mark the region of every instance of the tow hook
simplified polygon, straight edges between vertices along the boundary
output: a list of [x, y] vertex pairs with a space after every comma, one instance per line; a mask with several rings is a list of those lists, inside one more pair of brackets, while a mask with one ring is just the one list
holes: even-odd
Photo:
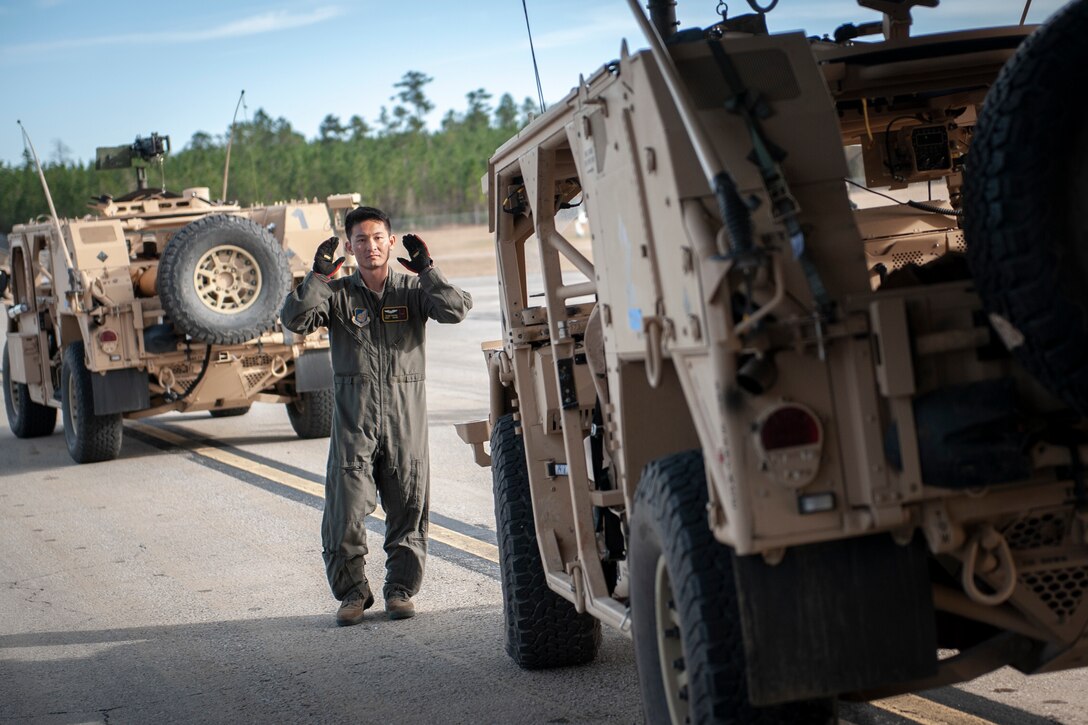
[[[976, 531], [967, 544], [962, 573], [962, 585], [966, 594], [977, 603], [990, 606], [996, 606], [1005, 602], [1014, 592], [1017, 581], [1017, 572], [1007, 540], [990, 525], [985, 525]], [[995, 592], [986, 594], [980, 590], [975, 580], [976, 573], [986, 575], [993, 581], [1002, 583], [994, 586]]]

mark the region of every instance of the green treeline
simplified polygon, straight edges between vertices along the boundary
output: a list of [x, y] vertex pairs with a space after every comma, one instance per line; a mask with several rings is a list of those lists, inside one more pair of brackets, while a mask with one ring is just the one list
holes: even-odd
[[[529, 121], [537, 108], [529, 98], [519, 105], [506, 93], [492, 106], [492, 96], [481, 88], [466, 95], [467, 107], [462, 111], [447, 111], [436, 131], [426, 129], [423, 119], [434, 107], [423, 91], [432, 78], [411, 70], [396, 84], [391, 108], [384, 107], [373, 125], [357, 115], [345, 122], [331, 114], [323, 118], [317, 138], [307, 141], [285, 118], [273, 118], [259, 108], [250, 120], [235, 125], [227, 198], [244, 205], [359, 191], [365, 204], [382, 207], [399, 223], [415, 218], [480, 212], [486, 209], [480, 183], [491, 153]], [[135, 188], [135, 169], [95, 171], [93, 161], [86, 164], [64, 160], [64, 147], [58, 143], [60, 158], [44, 163], [45, 174], [59, 214], [63, 217], [83, 216], [90, 197], [123, 195]], [[221, 137], [198, 131], [181, 150], [171, 152], [164, 163], [166, 189], [177, 192], [190, 187], [208, 187], [213, 199], [221, 196], [229, 128]], [[49, 211], [36, 172], [28, 158], [16, 167], [0, 162], [0, 232]], [[147, 166], [148, 185], [154, 189], [163, 183], [157, 163]], [[124, 143], [119, 139], [102, 139], [102, 146]]]

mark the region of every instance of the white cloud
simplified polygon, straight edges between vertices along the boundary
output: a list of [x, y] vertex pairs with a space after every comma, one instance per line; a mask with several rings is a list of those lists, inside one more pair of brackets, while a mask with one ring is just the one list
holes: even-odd
[[261, 34], [299, 28], [327, 21], [342, 15], [345, 10], [335, 6], [327, 6], [300, 13], [283, 10], [272, 11], [239, 19], [216, 27], [193, 30], [169, 31], [72, 38], [7, 46], [0, 50], [0, 57], [7, 58], [23, 57], [37, 53], [84, 47], [115, 45], [163, 45], [192, 43]]
[[[543, 51], [553, 51], [574, 46], [599, 45], [603, 42], [611, 48], [613, 43], [618, 50], [619, 39], [625, 35], [632, 35], [636, 38], [634, 47], [639, 47], [642, 37], [631, 13], [608, 13], [590, 10], [584, 15], [576, 26], [540, 32], [537, 26], [544, 23], [533, 22], [533, 45], [538, 55]], [[489, 59], [509, 59], [512, 54], [520, 54], [525, 60], [529, 58], [529, 41], [523, 26], [515, 32], [503, 36], [503, 42], [477, 45], [470, 50], [448, 54], [437, 60], [437, 66]]]
[[534, 38], [534, 45], [540, 49], [552, 49], [581, 44], [604, 37], [611, 38], [638, 31], [638, 27], [634, 18], [630, 13], [596, 13], [596, 17], [585, 19], [577, 25], [543, 33]]

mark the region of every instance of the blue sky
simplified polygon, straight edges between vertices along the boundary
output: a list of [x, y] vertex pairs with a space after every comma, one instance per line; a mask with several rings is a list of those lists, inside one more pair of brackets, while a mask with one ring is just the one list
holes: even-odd
[[[124, 144], [153, 131], [169, 135], [179, 151], [197, 130], [219, 135], [227, 130], [240, 90], [245, 89], [249, 116], [260, 107], [274, 117], [284, 117], [308, 138], [315, 136], [321, 119], [331, 112], [345, 121], [355, 113], [373, 123], [394, 92], [393, 84], [408, 70], [419, 70], [435, 79], [425, 90], [436, 107], [430, 120], [432, 127], [448, 109], [464, 110], [466, 92], [482, 87], [495, 97], [509, 91], [517, 101], [537, 96], [521, 0], [339, 1], [300, 3], [282, 0], [157, 3], [122, 0], [0, 0], [0, 162], [19, 163], [23, 147], [16, 119], [23, 120], [42, 159], [56, 159], [63, 143], [72, 159], [92, 159], [95, 146]], [[527, 0], [546, 101], [564, 97], [582, 72], [587, 75], [617, 55], [623, 37], [634, 50], [645, 45], [624, 0]], [[1018, 23], [1025, 0], [943, 0], [941, 7], [915, 9], [916, 33]], [[783, 0], [767, 17], [772, 31], [803, 29], [810, 34], [831, 33], [838, 24], [878, 19], [849, 0]], [[684, 26], [713, 23], [716, 0], [679, 0], [678, 15]], [[1032, 0], [1028, 22], [1041, 22], [1061, 5], [1061, 0]], [[731, 16], [748, 11], [746, 0], [730, 0]]]

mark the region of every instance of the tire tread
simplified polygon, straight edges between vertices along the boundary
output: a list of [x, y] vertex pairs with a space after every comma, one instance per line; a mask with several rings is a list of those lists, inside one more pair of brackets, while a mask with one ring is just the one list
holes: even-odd
[[[157, 283], [163, 308], [177, 329], [198, 341], [211, 344], [240, 344], [255, 338], [275, 326], [280, 306], [290, 287], [291, 281], [290, 269], [281, 246], [269, 232], [248, 218], [229, 214], [213, 214], [195, 220], [177, 232], [163, 250], [158, 268]], [[189, 247], [199, 242], [203, 236], [226, 230], [240, 238], [247, 238], [276, 261], [269, 269], [262, 267], [262, 287], [255, 305], [259, 308], [244, 325], [241, 320], [232, 320], [230, 325], [216, 324], [214, 319], [202, 319], [199, 308], [190, 302], [186, 287], [190, 282], [187, 271], [191, 253]]]
[[[648, 548], [645, 541], [632, 541], [631, 579], [633, 592], [647, 592], [645, 577], [652, 578], [656, 563], [643, 560], [647, 553], [659, 549], [665, 556], [682, 627], [686, 670], [691, 691], [692, 723], [740, 723], [750, 725], [773, 725], [779, 723], [834, 723], [835, 707], [831, 698], [757, 708], [749, 704], [746, 663], [730, 549], [715, 539], [707, 521], [706, 509], [708, 498], [702, 451], [695, 450], [671, 455], [646, 464], [637, 490], [631, 528], [633, 537], [646, 528], [656, 540]], [[656, 641], [650, 654], [640, 638], [648, 636], [656, 639], [656, 632], [643, 629], [644, 623], [654, 620], [653, 603], [632, 598], [632, 617], [645, 706], [647, 678], [660, 677]]]
[[513, 418], [508, 415], [499, 420], [492, 431], [491, 450], [502, 590], [504, 602], [506, 652], [523, 669], [543, 669], [584, 664], [595, 660], [601, 641], [601, 623], [588, 614], [579, 614], [572, 603], [551, 590], [547, 584], [537, 541], [523, 442], [515, 430]]
[[334, 389], [324, 389], [299, 393], [299, 400], [287, 403], [286, 408], [291, 425], [297, 436], [302, 439], [309, 439], [329, 437], [331, 433], [335, 406]]
[[[84, 343], [80, 341], [68, 344], [63, 352], [62, 389], [62, 413], [68, 450], [73, 460], [78, 463], [91, 463], [115, 460], [121, 452], [123, 434], [122, 414], [95, 415], [91, 375], [84, 362]], [[80, 423], [74, 426], [68, 411], [70, 396], [74, 396], [74, 403], [77, 409]], [[75, 390], [69, 390], [69, 371], [74, 371]]]
[[[1084, 290], [1088, 281], [1084, 253], [1078, 258], [1066, 221], [1069, 210], [1063, 208], [1069, 143], [1081, 125], [1086, 106], [1082, 93], [1070, 92], [1068, 68], [1084, 67], [1088, 57], [1081, 39], [1088, 31], [1088, 0], [1080, 0], [1067, 6], [1023, 42], [1014, 58], [1005, 66], [987, 97], [972, 141], [965, 188], [965, 227], [968, 259], [978, 291], [988, 312], [1001, 316], [1023, 334], [1024, 342], [1013, 350], [1026, 369], [1045, 387], [1083, 414], [1088, 414], [1088, 303]], [[1081, 144], [1088, 144], [1082, 131]]]
[[[3, 361], [4, 397], [9, 426], [16, 437], [25, 439], [51, 435], [56, 428], [57, 408], [36, 403], [30, 399], [27, 384], [10, 382], [10, 361], [7, 343], [5, 344]], [[12, 399], [12, 384], [16, 389], [17, 399]]]

